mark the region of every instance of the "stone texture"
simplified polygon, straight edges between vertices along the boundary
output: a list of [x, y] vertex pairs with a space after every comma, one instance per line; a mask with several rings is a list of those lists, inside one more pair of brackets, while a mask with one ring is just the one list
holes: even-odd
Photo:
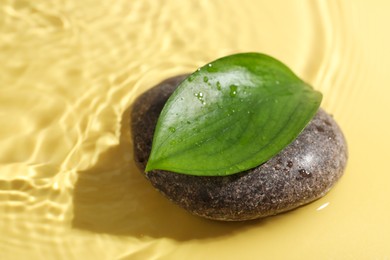
[[[347, 148], [345, 140], [341, 131], [332, 117], [321, 109], [295, 141], [274, 157], [262, 165], [244, 172], [224, 177], [204, 177], [192, 176], [157, 170], [146, 173], [146, 177], [154, 187], [172, 201], [196, 215], [215, 220], [237, 221], [254, 219], [273, 215], [290, 210], [313, 201], [325, 195], [342, 175], [347, 161]], [[155, 126], [160, 112], [168, 98], [177, 86], [185, 77], [184, 75], [168, 79], [140, 96], [133, 105], [131, 117], [135, 161], [143, 173], [151, 150], [152, 140]]]

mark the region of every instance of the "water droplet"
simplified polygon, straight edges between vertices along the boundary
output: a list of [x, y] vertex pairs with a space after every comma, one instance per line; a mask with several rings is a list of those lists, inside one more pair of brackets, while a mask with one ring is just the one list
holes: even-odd
[[317, 131], [320, 132], [324, 132], [325, 131], [323, 127], [319, 126], [316, 126]]
[[176, 128], [172, 127], [169, 127], [169, 131], [172, 133], [176, 132]]
[[290, 159], [287, 163], [287, 167], [292, 168], [293, 167], [293, 163]]
[[235, 85], [231, 85], [230, 88], [230, 95], [231, 97], [235, 97], [237, 94], [237, 86]]
[[298, 171], [300, 175], [300, 176], [305, 177], [311, 177], [312, 175], [312, 174], [304, 169], [299, 169]]
[[187, 124], [191, 124], [191, 122], [190, 121], [186, 121]]
[[182, 97], [180, 97], [180, 100], [183, 101], [185, 99]]
[[191, 82], [194, 80], [195, 76], [196, 75], [192, 74], [188, 77], [188, 81]]
[[206, 84], [207, 83], [209, 79], [208, 78], [207, 76], [204, 76], [203, 80]]
[[208, 72], [216, 72], [219, 70], [217, 68], [213, 67], [213, 64], [208, 64], [206, 69], [207, 69]]
[[218, 80], [216, 84], [217, 90], [221, 90], [222, 88], [221, 84]]
[[203, 105], [207, 104], [206, 103], [204, 100], [204, 94], [201, 92], [194, 94], [197, 98], [202, 104]]
[[199, 92], [194, 94], [195, 96], [196, 97], [197, 97], [199, 101], [203, 101], [204, 95], [202, 92]]

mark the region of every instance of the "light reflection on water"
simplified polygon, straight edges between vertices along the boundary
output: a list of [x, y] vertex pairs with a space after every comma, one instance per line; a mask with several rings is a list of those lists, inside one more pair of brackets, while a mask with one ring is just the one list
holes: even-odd
[[[44, 258], [61, 259], [109, 259], [128, 256], [143, 259], [172, 252], [180, 243], [195, 246], [203, 241], [214, 242], [216, 246], [215, 252], [221, 249], [219, 242], [226, 239], [227, 246], [234, 237], [239, 245], [245, 235], [261, 244], [276, 238], [280, 226], [292, 232], [293, 228], [286, 226], [283, 217], [245, 223], [217, 223], [192, 217], [160, 196], [143, 178], [133, 164], [129, 124], [129, 108], [137, 95], [167, 77], [190, 72], [202, 65], [219, 57], [237, 52], [259, 51], [269, 54], [284, 61], [299, 75], [325, 94], [323, 106], [343, 120], [347, 120], [353, 113], [352, 109], [342, 105], [358, 95], [358, 88], [351, 88], [362, 75], [361, 56], [351, 35], [345, 15], [347, 5], [324, 1], [291, 2], [245, 1], [236, 2], [214, 1], [107, 1], [18, 1], [4, 0], [0, 4], [0, 144], [0, 259], [40, 259]], [[319, 204], [290, 214], [310, 215]], [[271, 252], [269, 247], [262, 252]]]

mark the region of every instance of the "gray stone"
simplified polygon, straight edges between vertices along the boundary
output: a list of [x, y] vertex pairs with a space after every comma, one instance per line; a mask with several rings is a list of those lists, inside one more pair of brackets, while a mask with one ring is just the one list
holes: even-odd
[[[172, 201], [195, 215], [216, 220], [237, 221], [254, 219], [273, 215], [290, 210], [311, 202], [325, 195], [342, 175], [347, 161], [347, 146], [341, 131], [332, 117], [321, 109], [316, 115], [298, 137], [298, 138], [278, 154], [265, 163], [255, 168], [233, 175], [222, 177], [203, 177], [186, 175], [157, 170], [145, 173], [146, 178], [151, 182], [154, 187]], [[166, 101], [176, 87], [185, 77], [185, 75], [168, 79], [140, 96], [135, 102], [132, 109], [132, 131], [134, 146], [134, 157], [137, 164], [143, 173], [151, 150], [152, 140], [155, 127], [159, 114]]]

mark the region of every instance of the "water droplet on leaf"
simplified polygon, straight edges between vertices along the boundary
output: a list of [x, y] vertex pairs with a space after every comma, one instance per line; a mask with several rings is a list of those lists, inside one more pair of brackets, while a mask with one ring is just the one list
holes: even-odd
[[207, 69], [208, 72], [216, 72], [219, 70], [216, 68], [214, 68], [212, 64], [208, 64], [206, 69]]
[[237, 94], [237, 86], [235, 85], [231, 85], [230, 88], [230, 95], [231, 97], [235, 97]]
[[222, 88], [221, 83], [218, 81], [217, 80], [216, 87], [217, 85], [217, 90], [221, 90]]
[[204, 105], [205, 103], [204, 98], [204, 94], [201, 92], [196, 93], [194, 94], [200, 102]]

